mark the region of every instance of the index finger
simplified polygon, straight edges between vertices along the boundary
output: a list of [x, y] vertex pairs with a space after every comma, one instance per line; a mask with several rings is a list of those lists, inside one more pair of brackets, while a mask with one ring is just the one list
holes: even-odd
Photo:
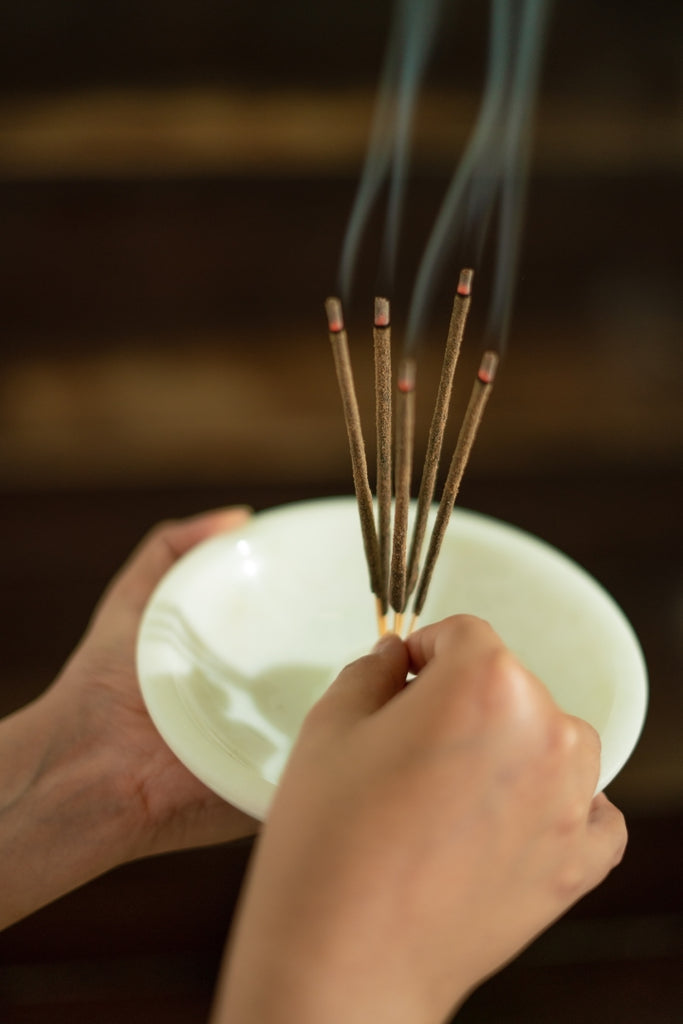
[[488, 622], [472, 615], [456, 615], [418, 631], [406, 640], [412, 671], [441, 688], [452, 690], [453, 682], [457, 680], [459, 691], [475, 692], [478, 700], [502, 713], [536, 717], [541, 713], [559, 713], [559, 708], [544, 683], [526, 669]]
[[503, 641], [488, 622], [475, 616], [462, 614], [452, 616], [441, 621], [424, 627], [408, 637], [406, 641], [411, 663], [411, 671], [417, 674], [434, 658], [444, 653], [448, 654], [450, 664], [455, 671], [472, 660], [504, 649]]

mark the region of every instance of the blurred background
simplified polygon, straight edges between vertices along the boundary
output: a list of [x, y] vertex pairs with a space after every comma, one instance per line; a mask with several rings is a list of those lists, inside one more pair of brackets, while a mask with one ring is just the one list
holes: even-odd
[[[340, 246], [366, 143], [373, 93], [390, 15], [389, 0], [328, 0], [321, 4], [203, 0], [93, 5], [80, 0], [3, 3], [0, 72], [0, 455], [3, 654], [0, 670], [0, 713], [19, 707], [46, 687], [77, 640], [101, 589], [143, 533], [158, 520], [236, 501], [256, 506], [352, 490], [348, 455], [321, 302], [335, 286]], [[678, 0], [602, 4], [589, 0], [557, 0], [545, 57], [517, 299], [508, 351], [461, 494], [461, 503], [531, 530], [575, 557], [613, 593], [639, 632], [652, 678], [649, 716], [639, 748], [609, 792], [630, 820], [631, 844], [624, 863], [611, 878], [468, 1002], [458, 1019], [467, 1022], [672, 1022], [680, 1019], [683, 908], [679, 874], [683, 816], [681, 498], [681, 348], [683, 245], [683, 8]], [[250, 843], [129, 864], [0, 935], [0, 1016], [5, 1024], [205, 1020], [216, 967]], [[396, 293], [399, 308], [450, 173], [472, 125], [483, 78], [487, 4], [447, 13], [422, 98]], [[425, 439], [457, 267], [449, 267], [435, 298], [420, 354], [418, 453]], [[347, 313], [362, 409], [372, 417], [369, 321], [376, 259], [370, 243], [359, 265], [357, 294]], [[466, 397], [486, 311], [475, 295], [456, 403]]]

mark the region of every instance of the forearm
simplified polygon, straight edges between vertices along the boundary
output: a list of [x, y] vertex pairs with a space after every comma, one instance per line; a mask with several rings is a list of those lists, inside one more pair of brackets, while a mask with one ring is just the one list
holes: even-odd
[[78, 722], [64, 705], [63, 696], [53, 690], [0, 723], [0, 929], [129, 858], [130, 837], [136, 833], [133, 813], [107, 752], [91, 742], [86, 730], [79, 736]]

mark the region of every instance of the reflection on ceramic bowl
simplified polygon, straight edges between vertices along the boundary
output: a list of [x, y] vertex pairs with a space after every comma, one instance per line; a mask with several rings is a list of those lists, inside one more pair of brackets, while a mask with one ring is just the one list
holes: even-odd
[[[185, 555], [161, 582], [145, 611], [138, 642], [138, 671], [144, 699], [159, 732], [183, 763], [215, 792], [254, 816], [263, 819], [305, 714], [347, 662], [367, 651], [376, 639], [374, 605], [369, 589], [355, 501], [347, 497], [286, 505], [258, 515], [240, 530], [210, 539]], [[634, 748], [645, 717], [648, 681], [642, 654], [631, 627], [614, 601], [588, 574], [562, 554], [532, 536], [493, 519], [456, 508], [452, 516], [420, 625], [463, 611], [486, 618], [522, 661], [546, 683], [561, 708], [592, 723], [602, 739], [601, 789], [617, 774]]]

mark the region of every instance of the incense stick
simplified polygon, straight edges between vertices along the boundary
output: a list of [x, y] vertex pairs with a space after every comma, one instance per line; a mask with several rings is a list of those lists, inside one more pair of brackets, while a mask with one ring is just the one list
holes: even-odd
[[459, 280], [453, 305], [435, 405], [428, 437], [424, 468], [419, 491], [407, 570], [407, 597], [411, 595], [417, 583], [420, 557], [426, 531], [429, 511], [433, 497], [450, 403], [454, 375], [458, 359], [470, 305], [473, 270], [465, 267], [460, 273]]
[[[374, 307], [374, 326], [373, 331], [375, 370], [377, 471], [376, 483], [379, 559], [381, 576], [380, 583], [381, 588], [380, 597], [382, 614], [385, 618], [388, 610], [389, 576], [391, 552], [392, 453], [392, 409], [390, 304], [388, 298], [376, 297]], [[380, 625], [381, 634], [386, 630], [386, 617]]]
[[329, 297], [325, 303], [330, 339], [347, 431], [352, 467], [353, 479], [358, 505], [362, 536], [369, 573], [371, 590], [376, 597], [379, 630], [382, 631], [381, 579], [377, 533], [375, 525], [373, 503], [368, 477], [366, 453], [346, 334], [344, 327], [341, 301], [335, 297]]
[[411, 633], [422, 611], [437, 560], [462, 479], [481, 420], [492, 389], [499, 360], [498, 354], [493, 351], [485, 351], [472, 390], [451, 462], [447, 479], [441, 499], [428, 550], [418, 585], [413, 608], [413, 616], [410, 628]]
[[415, 386], [416, 366], [413, 357], [403, 357], [399, 371], [397, 384], [396, 427], [395, 493], [394, 524], [390, 584], [390, 602], [395, 614], [394, 630], [401, 633], [406, 602], [406, 553], [413, 451], [415, 411]]

